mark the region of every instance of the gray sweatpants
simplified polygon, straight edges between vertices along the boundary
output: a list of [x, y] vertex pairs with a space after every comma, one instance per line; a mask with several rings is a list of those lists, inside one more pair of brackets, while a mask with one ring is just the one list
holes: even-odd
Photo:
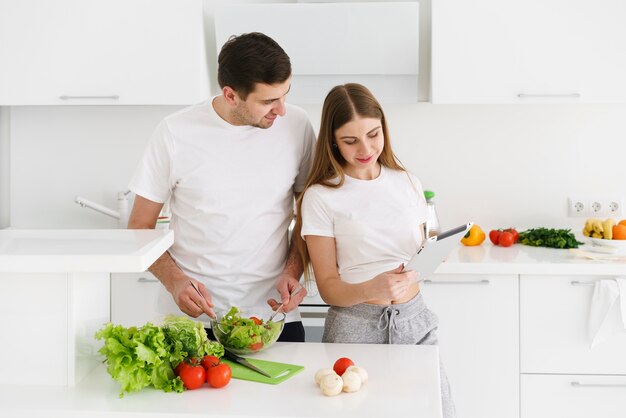
[[[383, 344], [415, 344], [438, 345], [438, 341], [436, 333], [438, 322], [436, 315], [428, 309], [420, 292], [416, 297], [406, 303], [384, 306], [385, 305], [360, 304], [346, 308], [330, 306], [326, 320], [322, 341], [330, 343], [360, 343]], [[440, 363], [440, 372], [443, 418], [452, 418], [456, 416], [455, 406], [451, 396], [450, 386], [442, 365]]]

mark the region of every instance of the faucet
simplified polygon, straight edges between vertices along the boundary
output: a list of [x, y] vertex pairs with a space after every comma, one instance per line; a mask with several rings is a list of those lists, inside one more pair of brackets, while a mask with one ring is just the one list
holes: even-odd
[[130, 190], [118, 192], [117, 201], [117, 211], [111, 209], [107, 207], [80, 196], [76, 196], [74, 201], [82, 207], [91, 209], [95, 211], [111, 217], [118, 220], [118, 228], [122, 229], [126, 229], [127, 227], [129, 215], [129, 201], [128, 196], [131, 192]]

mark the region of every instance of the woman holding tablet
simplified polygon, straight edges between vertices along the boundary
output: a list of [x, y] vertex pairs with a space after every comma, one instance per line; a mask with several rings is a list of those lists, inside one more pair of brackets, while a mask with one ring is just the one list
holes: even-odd
[[[395, 156], [390, 145], [385, 116], [379, 103], [367, 88], [358, 84], [345, 84], [333, 88], [325, 99], [314, 161], [304, 192], [297, 201], [297, 216], [294, 234], [300, 234], [304, 240], [297, 241], [308, 280], [312, 269], [322, 298], [331, 306], [326, 319], [323, 341], [342, 343], [437, 344], [437, 318], [427, 307], [420, 293], [416, 271], [403, 271], [403, 266], [417, 251], [424, 239], [424, 225], [427, 215], [427, 208], [420, 182], [414, 175], [406, 171]], [[442, 372], [442, 398], [444, 417], [456, 416], [447, 380]]]

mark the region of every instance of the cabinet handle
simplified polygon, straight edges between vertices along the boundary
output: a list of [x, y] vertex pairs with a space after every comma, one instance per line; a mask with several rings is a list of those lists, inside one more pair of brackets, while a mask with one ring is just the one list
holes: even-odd
[[574, 93], [554, 94], [537, 94], [519, 93], [518, 96], [520, 98], [580, 98], [582, 94], [578, 93]]
[[626, 387], [626, 384], [609, 384], [607, 383], [603, 384], [581, 383], [577, 381], [572, 381], [571, 384], [572, 387], [592, 387], [607, 388], [622, 387]]
[[575, 280], [573, 280], [570, 282], [572, 286], [593, 286], [596, 284], [593, 282], [582, 282]]
[[142, 277], [137, 280], [140, 283], [147, 283], [158, 282], [158, 279], [151, 279], [143, 277]]
[[62, 100], [83, 99], [105, 99], [118, 100], [120, 96], [118, 95], [107, 95], [97, 96], [69, 95], [62, 95], [58, 97]]
[[489, 285], [491, 281], [484, 279], [486, 280], [472, 281], [443, 281], [426, 279], [423, 283], [430, 284], [451, 285]]

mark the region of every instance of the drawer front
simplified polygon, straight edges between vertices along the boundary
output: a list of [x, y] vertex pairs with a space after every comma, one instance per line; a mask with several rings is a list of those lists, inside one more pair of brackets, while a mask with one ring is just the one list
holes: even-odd
[[626, 376], [561, 375], [521, 375], [521, 418], [553, 418], [557, 417], [570, 418], [623, 418], [626, 414]]
[[626, 333], [617, 334], [591, 349], [588, 333], [588, 319], [594, 283], [602, 277], [542, 276], [521, 276], [520, 285], [520, 311], [521, 373], [599, 374], [626, 374]]
[[148, 322], [153, 322], [160, 316], [156, 311], [156, 305], [161, 284], [155, 276], [148, 272], [142, 273], [117, 273], [111, 274], [111, 322], [128, 327], [129, 326], [141, 326]]

